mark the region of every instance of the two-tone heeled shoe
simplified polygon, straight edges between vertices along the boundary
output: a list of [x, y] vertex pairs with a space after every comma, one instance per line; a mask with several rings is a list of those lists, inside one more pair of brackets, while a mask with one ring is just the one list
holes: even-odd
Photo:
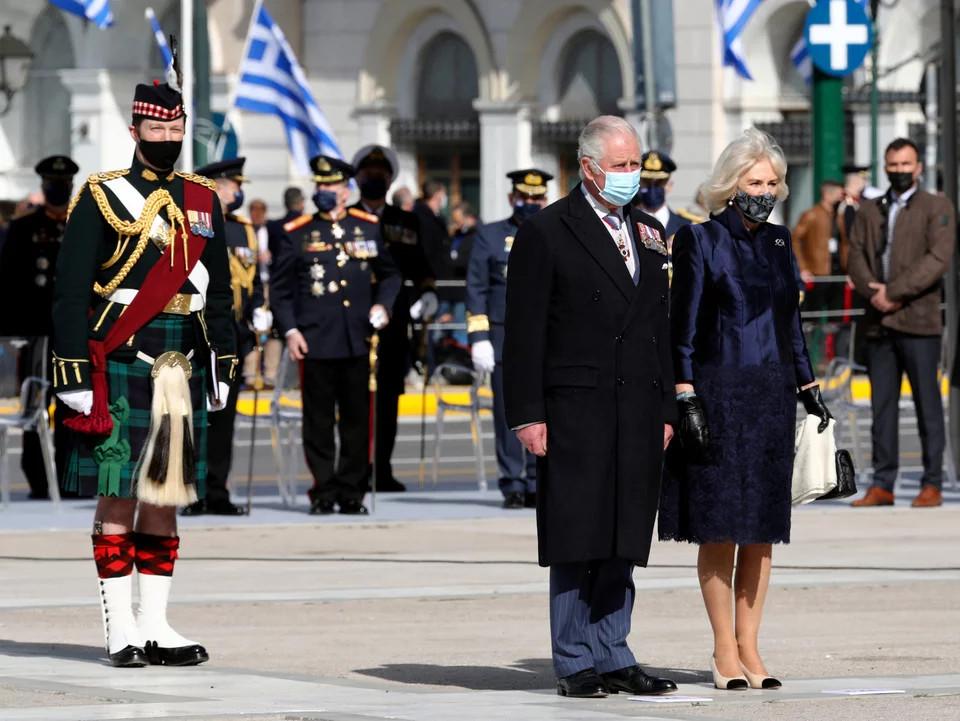
[[773, 690], [780, 689], [782, 685], [781, 681], [773, 677], [767, 676], [763, 674], [755, 674], [751, 672], [741, 663], [742, 670], [749, 684], [752, 689]]
[[743, 676], [726, 677], [720, 674], [717, 666], [715, 657], [711, 656], [711, 666], [714, 684], [717, 689], [724, 690], [744, 690], [748, 688], [748, 679]]

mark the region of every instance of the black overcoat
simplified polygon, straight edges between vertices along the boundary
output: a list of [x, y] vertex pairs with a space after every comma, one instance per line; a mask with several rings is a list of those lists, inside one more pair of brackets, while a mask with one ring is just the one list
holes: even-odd
[[663, 425], [677, 421], [668, 327], [668, 257], [644, 246], [636, 224], [640, 223], [665, 233], [656, 219], [636, 209], [624, 209], [634, 239], [640, 271], [639, 283], [635, 286], [610, 234], [578, 188], [524, 222], [516, 236], [509, 259], [504, 357], [506, 413], [510, 428], [545, 420], [548, 430], [547, 456], [539, 459], [537, 510], [540, 565], [618, 558], [646, 566], [658, 503], [661, 476]]

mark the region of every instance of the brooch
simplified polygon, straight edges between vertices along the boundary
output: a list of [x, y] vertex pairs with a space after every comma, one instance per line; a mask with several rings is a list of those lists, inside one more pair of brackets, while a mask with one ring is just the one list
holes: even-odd
[[776, 240], [775, 238], [775, 245], [779, 247], [785, 247], [785, 240], [781, 238], [777, 238]]

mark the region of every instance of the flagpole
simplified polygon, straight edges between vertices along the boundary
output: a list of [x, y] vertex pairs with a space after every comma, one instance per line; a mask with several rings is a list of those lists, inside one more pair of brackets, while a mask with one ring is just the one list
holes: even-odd
[[182, 84], [181, 89], [186, 112], [185, 135], [180, 157], [184, 170], [191, 172], [194, 168], [194, 145], [193, 141], [195, 113], [193, 92], [194, 84], [193, 39], [193, 24], [194, 0], [181, 0], [181, 41], [179, 46], [180, 52], [180, 66], [182, 70]]
[[[227, 106], [224, 115], [224, 124], [217, 142], [216, 151], [216, 160], [220, 160], [225, 149], [228, 131], [233, 128], [234, 106], [237, 92], [240, 82], [239, 70], [236, 79], [229, 93]], [[254, 6], [241, 55], [241, 68], [247, 56], [251, 40], [253, 27], [259, 15], [264, 0], [257, 0]]]

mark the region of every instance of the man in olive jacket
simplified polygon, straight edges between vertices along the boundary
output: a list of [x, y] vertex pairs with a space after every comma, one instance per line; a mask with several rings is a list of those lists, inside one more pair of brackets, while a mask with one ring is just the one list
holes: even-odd
[[872, 394], [873, 482], [865, 497], [854, 502], [854, 506], [893, 505], [899, 458], [898, 437], [898, 410], [902, 374], [906, 372], [913, 392], [922, 447], [923, 472], [920, 493], [912, 502], [913, 507], [939, 506], [942, 502], [943, 460], [945, 445], [944, 413], [937, 374], [943, 327], [941, 307], [942, 279], [948, 269], [955, 245], [955, 212], [948, 199], [922, 191], [917, 185], [922, 169], [916, 144], [907, 139], [895, 139], [885, 150], [885, 167], [891, 186], [882, 197], [864, 202], [857, 214], [850, 239], [848, 271], [858, 291], [871, 301], [867, 309], [867, 355]]
[[581, 133], [578, 152], [582, 184], [523, 223], [513, 244], [507, 271], [507, 291], [503, 361], [507, 421], [527, 450], [537, 456], [539, 564], [550, 567], [550, 613], [553, 661], [561, 696], [603, 696], [607, 693], [662, 694], [676, 690], [674, 682], [645, 675], [626, 643], [634, 597], [633, 567], [647, 564], [659, 496], [662, 452], [672, 436], [677, 414], [668, 333], [668, 258], [663, 227], [655, 218], [629, 206], [639, 184], [640, 150], [636, 132], [621, 118], [602, 116], [590, 122]]

